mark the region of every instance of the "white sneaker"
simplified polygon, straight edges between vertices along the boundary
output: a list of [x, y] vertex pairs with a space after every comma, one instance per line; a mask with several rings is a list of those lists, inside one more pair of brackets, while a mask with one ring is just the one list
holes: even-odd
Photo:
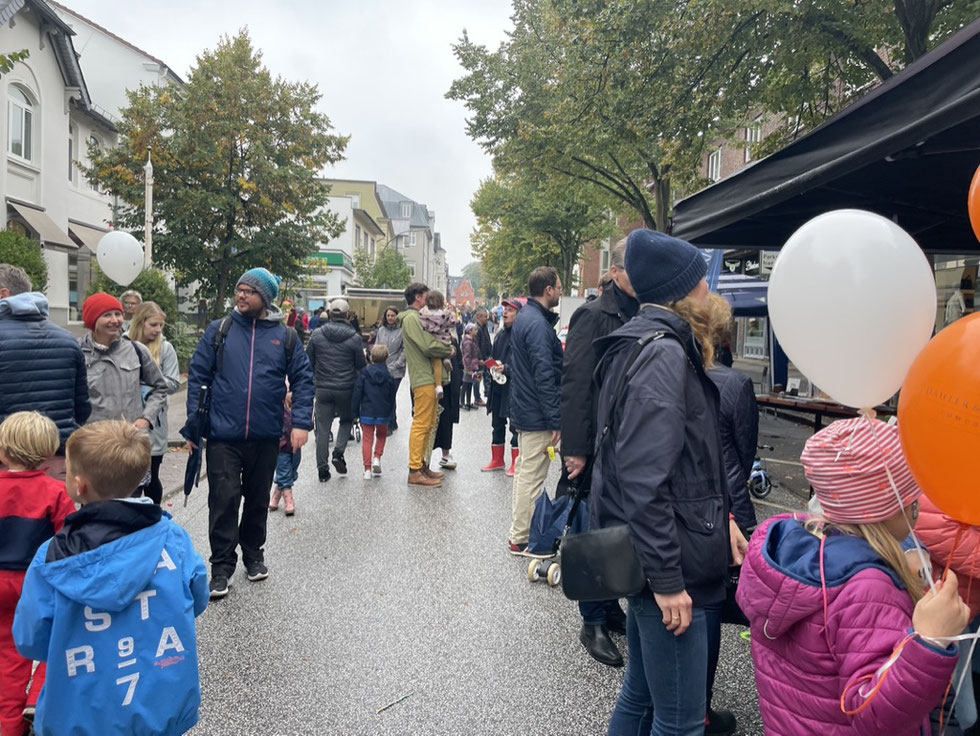
[[435, 391], [437, 399], [441, 399], [444, 395], [444, 390], [442, 386], [441, 385], [436, 387]]
[[372, 471], [373, 475], [378, 476], [382, 475], [382, 470], [380, 462], [380, 458], [374, 458], [372, 465]]
[[363, 475], [363, 479], [366, 480], [371, 480], [373, 476], [372, 474], [372, 470], [368, 469], [365, 469]]
[[452, 470], [457, 468], [457, 464], [453, 457], [449, 454], [450, 455], [445, 455], [440, 458], [439, 465], [442, 468], [448, 469]]

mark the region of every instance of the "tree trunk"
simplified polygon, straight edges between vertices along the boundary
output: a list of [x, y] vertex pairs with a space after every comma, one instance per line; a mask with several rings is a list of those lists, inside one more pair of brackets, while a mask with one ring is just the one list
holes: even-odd
[[224, 310], [229, 281], [227, 264], [223, 264], [220, 268], [216, 291], [215, 299], [211, 308], [212, 318], [217, 319], [224, 315]]
[[[661, 225], [660, 230], [666, 232], [670, 221], [669, 217], [671, 206], [671, 181], [669, 176], [660, 178], [654, 180], [654, 193], [655, 214], [657, 222]], [[655, 225], [652, 229], [658, 229]]]

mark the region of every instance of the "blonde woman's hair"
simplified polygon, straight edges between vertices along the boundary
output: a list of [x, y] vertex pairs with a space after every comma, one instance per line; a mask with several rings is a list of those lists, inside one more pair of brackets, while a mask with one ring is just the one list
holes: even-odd
[[72, 476], [83, 477], [91, 484], [94, 496], [103, 500], [129, 497], [139, 486], [149, 469], [151, 460], [151, 445], [148, 433], [124, 421], [115, 420], [94, 422], [75, 431], [66, 443], [66, 459]]
[[887, 566], [895, 572], [904, 585], [914, 604], [922, 598], [924, 587], [922, 581], [909, 565], [907, 559], [898, 542], [882, 523], [854, 524], [833, 523], [820, 515], [807, 521], [805, 525], [806, 530], [818, 538], [826, 538], [828, 530], [835, 530], [845, 535], [864, 539]]
[[710, 303], [706, 300], [697, 300], [687, 296], [667, 306], [691, 325], [694, 335], [702, 348], [703, 364], [706, 371], [714, 366], [715, 347], [711, 339], [712, 328]]
[[376, 344], [371, 349], [370, 354], [371, 362], [377, 364], [386, 362], [389, 356], [388, 348], [383, 344]]
[[166, 320], [166, 315], [156, 302], [149, 301], [141, 303], [136, 309], [130, 325], [129, 336], [130, 340], [144, 344], [159, 367], [161, 360], [161, 350], [164, 339], [162, 332], [156, 340], [149, 342], [144, 342], [143, 330], [145, 322], [151, 318], [158, 315]]
[[21, 411], [9, 415], [0, 425], [0, 449], [8, 460], [29, 470], [35, 470], [56, 453], [60, 443], [60, 436], [56, 425], [52, 420], [36, 411]]
[[733, 313], [731, 305], [725, 298], [715, 293], [709, 293], [708, 298], [709, 339], [716, 351], [727, 344], [731, 339], [733, 324]]

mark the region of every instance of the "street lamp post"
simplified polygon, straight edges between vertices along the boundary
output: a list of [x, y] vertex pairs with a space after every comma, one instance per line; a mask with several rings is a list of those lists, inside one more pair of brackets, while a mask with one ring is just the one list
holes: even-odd
[[144, 246], [144, 267], [149, 269], [152, 265], [152, 223], [153, 219], [152, 210], [153, 170], [149, 149], [144, 169], [145, 175], [145, 197]]

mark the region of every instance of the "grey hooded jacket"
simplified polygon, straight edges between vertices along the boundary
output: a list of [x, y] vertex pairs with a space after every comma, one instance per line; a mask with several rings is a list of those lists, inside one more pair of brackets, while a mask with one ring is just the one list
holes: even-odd
[[[79, 340], [86, 366], [88, 387], [92, 410], [87, 423], [105, 420], [123, 420], [133, 422], [140, 418], [146, 419], [152, 427], [156, 426], [158, 416], [166, 407], [169, 387], [160, 370], [145, 347], [124, 337], [116, 341], [108, 349], [94, 342], [90, 332]], [[149, 391], [144, 402], [143, 387]]]

